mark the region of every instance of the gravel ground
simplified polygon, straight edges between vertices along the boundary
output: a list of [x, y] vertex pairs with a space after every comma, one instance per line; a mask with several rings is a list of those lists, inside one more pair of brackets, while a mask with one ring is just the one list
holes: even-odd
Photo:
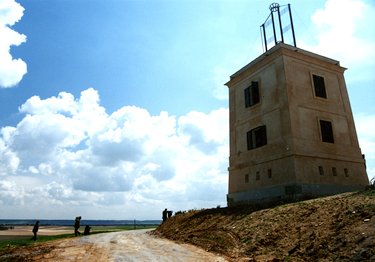
[[8, 261], [105, 261], [145, 261], [161, 261], [166, 262], [183, 261], [222, 262], [227, 261], [226, 259], [189, 244], [178, 244], [170, 240], [159, 238], [148, 233], [149, 230], [133, 230], [131, 231], [126, 231], [98, 234], [87, 236], [46, 242], [15, 250], [5, 256], [0, 256], [0, 261], [5, 261], [1, 259], [8, 259]]
[[104, 251], [104, 253], [109, 254], [107, 261], [218, 261], [216, 262], [226, 261], [224, 258], [214, 255], [194, 246], [186, 244], [178, 244], [169, 240], [158, 238], [147, 233], [148, 230], [134, 230], [136, 231], [117, 232], [113, 233], [101, 234], [86, 238], [81, 238], [81, 241], [87, 241]]

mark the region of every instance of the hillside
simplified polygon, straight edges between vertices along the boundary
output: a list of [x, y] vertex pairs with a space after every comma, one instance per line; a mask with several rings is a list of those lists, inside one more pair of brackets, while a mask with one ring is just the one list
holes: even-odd
[[256, 211], [250, 207], [222, 208], [183, 212], [170, 218], [156, 229], [154, 233], [166, 238], [199, 246], [209, 251], [224, 255], [233, 261], [375, 261], [375, 189], [359, 193], [349, 193], [323, 198], [294, 203]]

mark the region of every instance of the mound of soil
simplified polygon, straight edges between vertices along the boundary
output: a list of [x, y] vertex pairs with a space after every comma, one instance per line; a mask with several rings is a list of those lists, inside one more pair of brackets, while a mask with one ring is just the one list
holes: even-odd
[[252, 207], [244, 206], [233, 208], [221, 208], [184, 212], [174, 216], [166, 221], [156, 229], [154, 233], [172, 240], [196, 245], [210, 251], [224, 255], [233, 261], [375, 261], [375, 189], [359, 193], [349, 193], [279, 206], [272, 208], [255, 211]]

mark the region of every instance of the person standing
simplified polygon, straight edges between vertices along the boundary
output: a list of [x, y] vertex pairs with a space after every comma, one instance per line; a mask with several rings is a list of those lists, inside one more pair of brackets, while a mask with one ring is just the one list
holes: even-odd
[[80, 224], [81, 216], [75, 218], [74, 230], [75, 236], [81, 235], [81, 233], [77, 230], [80, 228]]
[[166, 207], [165, 209], [162, 213], [162, 218], [163, 222], [167, 220], [167, 217], [168, 211]]
[[39, 229], [39, 221], [36, 221], [35, 226], [34, 224], [33, 231], [32, 229], [33, 235], [32, 240], [36, 241], [37, 235], [37, 233]]

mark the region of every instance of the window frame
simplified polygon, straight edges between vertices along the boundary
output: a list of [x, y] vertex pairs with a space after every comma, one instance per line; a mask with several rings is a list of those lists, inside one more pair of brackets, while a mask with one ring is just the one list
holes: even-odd
[[247, 149], [250, 150], [254, 149], [267, 145], [268, 141], [267, 140], [267, 130], [266, 125], [261, 125], [248, 131], [246, 135], [247, 139]]
[[251, 81], [251, 84], [246, 88], [244, 90], [245, 107], [247, 108], [255, 106], [255, 105], [260, 103], [260, 94], [259, 81]]
[[314, 96], [318, 98], [327, 99], [327, 90], [324, 76], [317, 74], [312, 73], [311, 75], [313, 88], [314, 90]]
[[267, 171], [268, 174], [268, 178], [271, 179], [272, 177], [272, 170], [270, 167]]
[[318, 166], [319, 175], [322, 176], [324, 176], [324, 167], [322, 166]]
[[319, 119], [319, 123], [320, 131], [321, 141], [326, 143], [330, 143], [334, 144], [334, 137], [333, 126], [332, 121], [327, 120]]
[[256, 181], [259, 181], [261, 179], [260, 172], [261, 171], [256, 171], [256, 176], [255, 177]]
[[245, 174], [245, 183], [249, 183], [249, 176], [250, 178], [249, 174]]

